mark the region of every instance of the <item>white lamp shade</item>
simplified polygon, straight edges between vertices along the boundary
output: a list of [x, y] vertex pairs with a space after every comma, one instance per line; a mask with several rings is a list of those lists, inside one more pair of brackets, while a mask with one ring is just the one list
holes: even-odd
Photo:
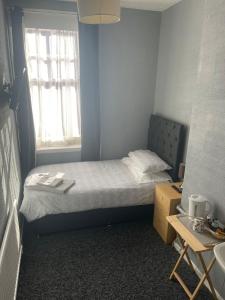
[[79, 17], [80, 22], [88, 24], [106, 24], [115, 23], [120, 21], [120, 0], [77, 0], [78, 9]]

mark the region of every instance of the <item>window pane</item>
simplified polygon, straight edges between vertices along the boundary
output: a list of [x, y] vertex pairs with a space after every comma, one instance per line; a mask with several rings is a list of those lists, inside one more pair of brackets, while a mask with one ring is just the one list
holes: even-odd
[[46, 41], [47, 37], [45, 33], [46, 32], [44, 32], [40, 30], [39, 29], [36, 33], [36, 40], [37, 56], [39, 57], [46, 60], [47, 58], [48, 53], [47, 49], [47, 45]]
[[26, 34], [26, 44], [27, 50], [29, 54], [29, 56], [33, 56], [36, 57], [37, 55], [36, 41], [35, 37], [35, 33], [33, 32], [27, 31]]
[[32, 101], [32, 105], [35, 127], [37, 143], [38, 147], [48, 146], [67, 145], [75, 144], [80, 141], [80, 88], [79, 84], [80, 80], [79, 67], [79, 55], [78, 34], [72, 31], [50, 30], [26, 29], [26, 51]]

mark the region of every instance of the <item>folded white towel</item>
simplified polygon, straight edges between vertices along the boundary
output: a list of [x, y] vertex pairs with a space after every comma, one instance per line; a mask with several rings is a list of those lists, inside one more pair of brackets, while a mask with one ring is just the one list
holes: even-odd
[[37, 191], [44, 191], [53, 193], [62, 194], [66, 193], [71, 187], [75, 185], [75, 181], [73, 180], [63, 180], [63, 181], [59, 186], [53, 187], [41, 185], [27, 186], [24, 187], [27, 189]]
[[39, 182], [36, 183], [39, 185], [50, 187], [56, 187], [60, 185], [61, 183], [62, 185], [63, 179], [61, 178], [57, 178], [53, 176], [54, 177], [47, 177], [49, 176], [41, 178]]
[[70, 180], [59, 178], [57, 178], [57, 175], [55, 176], [50, 177], [47, 173], [41, 173], [37, 174], [34, 174], [28, 177], [26, 180], [24, 187], [26, 189], [38, 191], [44, 191], [56, 193], [61, 194], [65, 193], [75, 184], [75, 180]]

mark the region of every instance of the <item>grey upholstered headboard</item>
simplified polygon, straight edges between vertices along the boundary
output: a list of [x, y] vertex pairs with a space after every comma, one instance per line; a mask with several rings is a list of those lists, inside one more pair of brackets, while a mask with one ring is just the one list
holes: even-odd
[[171, 120], [165, 118], [158, 115], [152, 115], [150, 119], [149, 133], [148, 142], [148, 148], [169, 164], [173, 168], [168, 172], [174, 181], [178, 180], [178, 175], [179, 165], [182, 159], [183, 155], [184, 146], [185, 138], [185, 126], [181, 124]]

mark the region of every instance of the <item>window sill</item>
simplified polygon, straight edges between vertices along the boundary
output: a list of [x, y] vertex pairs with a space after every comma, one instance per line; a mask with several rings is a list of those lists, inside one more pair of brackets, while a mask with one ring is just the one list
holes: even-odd
[[79, 152], [81, 150], [81, 146], [79, 144], [78, 146], [62, 147], [40, 148], [36, 150], [37, 154], [54, 153], [60, 153], [64, 152], [62, 153], [71, 152], [77, 152], [75, 151]]

